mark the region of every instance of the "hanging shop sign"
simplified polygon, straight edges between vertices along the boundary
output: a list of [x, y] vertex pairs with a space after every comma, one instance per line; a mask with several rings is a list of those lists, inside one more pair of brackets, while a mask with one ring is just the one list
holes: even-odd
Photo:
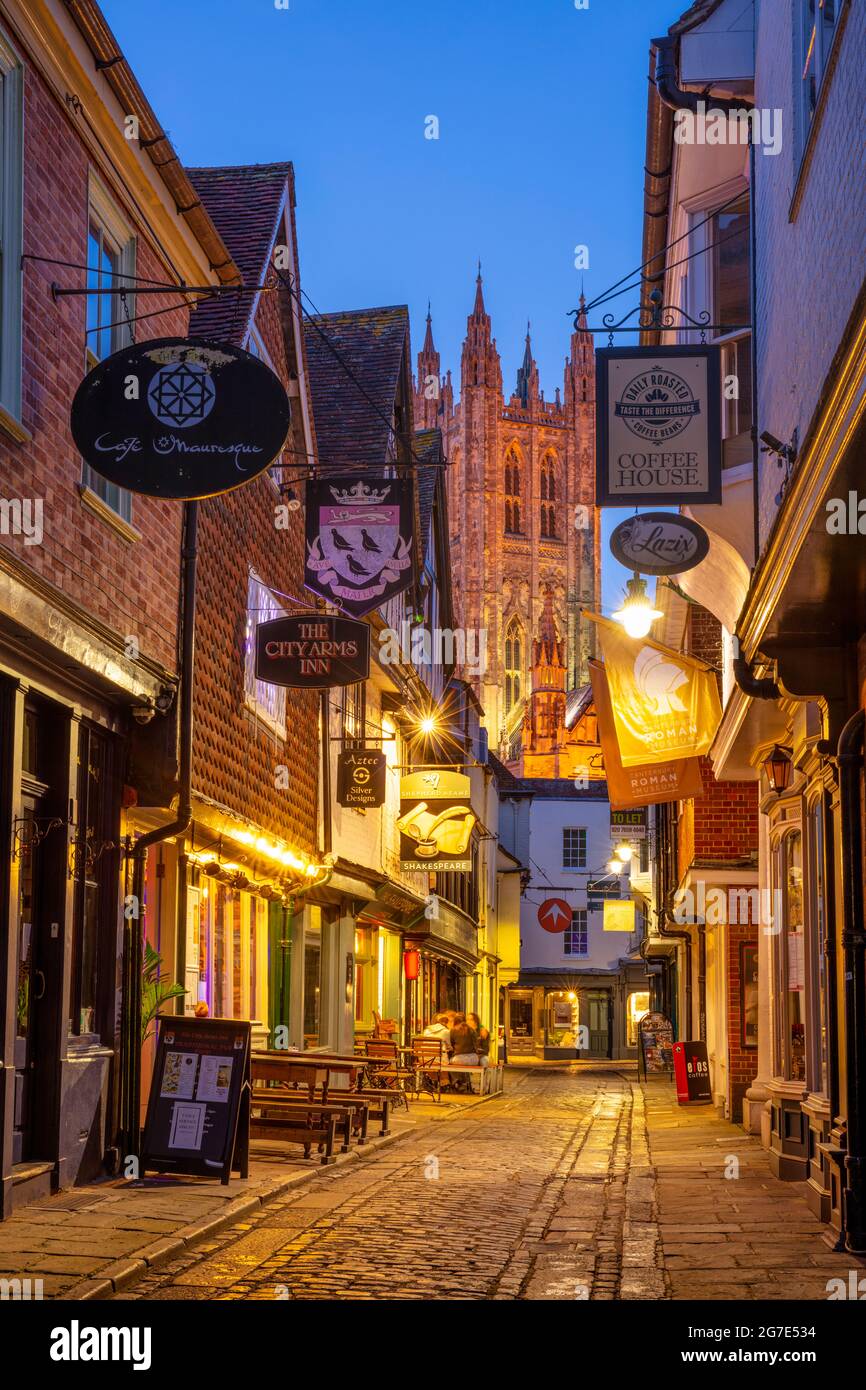
[[650, 512], [629, 517], [615, 528], [610, 537], [610, 549], [615, 559], [628, 569], [645, 574], [659, 576], [670, 576], [684, 573], [701, 563], [709, 551], [709, 537], [703, 527], [689, 518], [674, 513]]
[[470, 779], [466, 774], [435, 768], [411, 773], [402, 777], [400, 815], [397, 824], [401, 837], [401, 867], [404, 871], [417, 869], [470, 872], [473, 865], [469, 851], [471, 835], [477, 819], [472, 809], [470, 798]]
[[387, 760], [384, 751], [361, 749], [344, 750], [339, 754], [337, 773], [337, 800], [339, 805], [350, 808], [378, 808], [384, 804]]
[[305, 587], [335, 603], [355, 617], [362, 617], [408, 587], [412, 581], [413, 525], [413, 496], [411, 479], [364, 475], [321, 478], [306, 483], [306, 540]]
[[626, 810], [612, 810], [610, 816], [610, 833], [612, 838], [616, 840], [644, 840], [647, 835], [647, 807], [643, 807]]
[[720, 348], [713, 346], [692, 347], [608, 348], [597, 350], [597, 505], [604, 506], [659, 503], [721, 502], [721, 373]]
[[624, 768], [620, 757], [605, 668], [602, 663], [590, 659], [589, 668], [611, 810], [639, 807], [693, 798], [702, 795], [703, 788], [699, 761], [697, 757], [663, 761]]
[[370, 666], [370, 629], [367, 624], [350, 619], [311, 613], [283, 617], [258, 624], [256, 630], [256, 678], [264, 682], [291, 688], [322, 689], [358, 683], [368, 678]]
[[619, 900], [605, 900], [603, 906], [603, 931], [608, 932], [633, 933], [635, 929], [635, 902], [632, 897]]
[[587, 880], [587, 911], [602, 911], [607, 901], [621, 899], [621, 886], [619, 877], [608, 876], [600, 880]]
[[572, 921], [572, 911], [566, 900], [559, 898], [552, 898], [544, 901], [538, 908], [537, 915], [539, 923], [544, 930], [553, 934], [563, 934]]
[[598, 627], [620, 760], [625, 768], [708, 753], [721, 720], [721, 706], [715, 673], [705, 664], [648, 639], [631, 639], [618, 624], [588, 613]]
[[650, 1012], [642, 1016], [638, 1024], [639, 1046], [639, 1074], [642, 1066], [644, 1080], [653, 1075], [671, 1075], [673, 1068], [673, 1030], [671, 1021], [661, 1012]]
[[290, 427], [291, 411], [288, 397], [279, 379], [263, 361], [230, 344], [182, 338], [164, 338], [127, 346], [98, 363], [78, 386], [71, 408], [71, 431], [80, 454], [96, 472], [118, 486], [152, 496], [182, 500], [212, 496], [232, 490], [261, 474], [280, 453]]
[[148, 1170], [217, 1176], [227, 1185], [233, 1170], [248, 1177], [251, 1024], [247, 1021], [161, 1016], [141, 1157], [141, 1176]]
[[675, 1042], [672, 1049], [678, 1104], [699, 1103], [707, 1103], [712, 1100], [707, 1045], [704, 1041]]

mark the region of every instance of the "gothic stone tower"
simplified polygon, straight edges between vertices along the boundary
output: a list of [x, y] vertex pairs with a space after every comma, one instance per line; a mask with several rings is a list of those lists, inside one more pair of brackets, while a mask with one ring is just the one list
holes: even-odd
[[483, 704], [491, 744], [512, 758], [517, 752], [530, 684], [534, 642], [540, 637], [546, 598], [563, 644], [565, 686], [570, 690], [588, 681], [587, 658], [594, 653], [592, 624], [580, 618], [580, 607], [598, 608], [600, 592], [599, 516], [594, 504], [595, 450], [595, 378], [593, 341], [582, 313], [566, 359], [563, 396], [557, 388], [554, 402], [544, 401], [528, 333], [514, 393], [504, 398], [500, 358], [485, 307], [480, 269], [462, 353], [460, 399], [455, 405], [449, 372], [443, 380], [428, 311], [426, 339], [417, 360], [415, 419], [420, 427], [437, 425], [442, 429], [446, 452], [453, 583], [458, 620], [465, 629], [486, 629], [486, 669], [482, 675], [466, 672]]

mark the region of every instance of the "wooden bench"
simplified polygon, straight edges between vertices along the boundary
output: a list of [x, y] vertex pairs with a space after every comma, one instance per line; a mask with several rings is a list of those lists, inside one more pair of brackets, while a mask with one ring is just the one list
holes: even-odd
[[[309, 1157], [314, 1143], [323, 1154], [322, 1163], [332, 1163], [334, 1142], [339, 1130], [342, 1152], [348, 1151], [353, 1130], [361, 1143], [366, 1142], [370, 1105], [364, 1098], [348, 1092], [335, 1101], [315, 1098], [317, 1084], [327, 1085], [328, 1071], [311, 1061], [307, 1064], [285, 1066], [282, 1059], [259, 1054], [251, 1059], [251, 1104], [250, 1134], [253, 1139], [271, 1139], [303, 1145], [305, 1157]], [[287, 1084], [287, 1077], [291, 1078], [293, 1085]]]
[[442, 1069], [443, 1076], [452, 1074], [464, 1075], [470, 1078], [470, 1091], [471, 1089], [471, 1077], [480, 1076], [479, 1095], [498, 1093], [502, 1090], [503, 1064], [495, 1063], [486, 1066], [478, 1064], [443, 1064]]

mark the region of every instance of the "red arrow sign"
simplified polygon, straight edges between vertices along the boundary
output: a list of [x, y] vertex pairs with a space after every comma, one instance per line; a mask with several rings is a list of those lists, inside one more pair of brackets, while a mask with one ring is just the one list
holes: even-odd
[[560, 898], [551, 898], [542, 903], [538, 910], [538, 920], [543, 929], [551, 933], [563, 933], [570, 924], [572, 919], [572, 911], [568, 903]]

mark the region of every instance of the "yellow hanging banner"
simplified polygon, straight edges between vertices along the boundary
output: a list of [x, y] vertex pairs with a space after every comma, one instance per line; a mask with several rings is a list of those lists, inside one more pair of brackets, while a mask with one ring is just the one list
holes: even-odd
[[633, 898], [619, 900], [605, 899], [603, 906], [603, 931], [608, 932], [619, 932], [632, 933], [635, 929], [635, 902]]
[[631, 639], [618, 624], [589, 612], [585, 613], [598, 625], [620, 757], [624, 768], [707, 754], [712, 743], [722, 715], [715, 673], [708, 666], [647, 638]]

